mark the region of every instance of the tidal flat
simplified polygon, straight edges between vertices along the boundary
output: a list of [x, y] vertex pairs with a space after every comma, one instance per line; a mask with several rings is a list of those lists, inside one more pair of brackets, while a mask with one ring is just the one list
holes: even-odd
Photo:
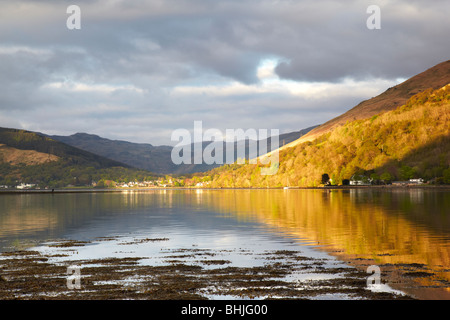
[[[367, 285], [367, 273], [330, 258], [314, 257], [297, 250], [265, 250], [257, 251], [245, 249], [225, 250], [215, 250], [194, 246], [183, 248], [174, 248], [160, 247], [157, 256], [137, 256], [129, 249], [144, 245], [160, 245], [169, 238], [102, 238], [92, 242], [86, 241], [64, 240], [52, 242], [28, 249], [3, 252], [0, 257], [0, 300], [18, 299], [33, 300], [37, 299], [82, 300], [225, 300], [300, 299], [360, 299], [364, 300], [395, 299], [413, 299], [413, 298], [382, 283], [377, 287]], [[116, 252], [116, 257], [107, 257], [84, 259], [80, 251], [91, 246], [103, 246], [126, 247], [125, 251]], [[238, 258], [251, 262], [237, 265], [232, 261]], [[71, 273], [75, 265], [78, 269], [78, 274]]]

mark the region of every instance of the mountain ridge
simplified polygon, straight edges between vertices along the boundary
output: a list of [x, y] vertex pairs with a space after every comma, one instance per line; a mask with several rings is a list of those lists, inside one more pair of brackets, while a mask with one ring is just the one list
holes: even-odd
[[422, 178], [427, 181], [450, 184], [450, 82], [438, 90], [428, 89], [414, 95], [404, 104], [391, 111], [386, 111], [364, 119], [350, 121], [312, 140], [299, 143], [292, 147], [279, 149], [279, 162], [271, 165], [277, 165], [276, 174], [263, 176], [260, 172], [261, 168], [260, 164], [251, 164], [226, 166], [212, 170], [208, 175], [212, 177], [210, 186], [219, 188], [224, 187], [316, 187], [329, 182], [323, 182], [324, 176], [330, 177], [330, 183], [334, 185], [341, 184], [353, 178], [358, 178], [386, 183], [396, 180], [408, 180], [414, 178]]
[[[81, 133], [77, 133], [69, 136], [51, 135], [47, 135], [48, 137], [101, 156], [121, 162], [133, 167], [149, 171], [160, 174], [175, 174], [180, 175], [198, 172], [204, 172], [220, 166], [222, 164], [195, 164], [193, 160], [190, 164], [185, 164], [175, 165], [171, 158], [172, 146], [161, 145], [157, 146], [147, 143], [137, 143], [120, 140], [113, 140], [101, 137], [95, 134]], [[313, 126], [297, 131], [279, 135], [279, 140], [280, 144], [288, 143], [297, 139], [317, 126]], [[223, 143], [222, 148], [225, 155], [226, 148], [231, 147], [236, 148], [236, 143], [228, 144]], [[256, 156], [249, 153], [248, 142], [246, 145], [246, 158]], [[270, 139], [261, 140], [261, 143], [266, 143], [270, 149], [271, 145]], [[203, 149], [212, 142], [206, 140], [201, 147]], [[194, 144], [191, 144], [189, 148], [194, 149]]]
[[363, 101], [346, 112], [324, 123], [298, 139], [282, 147], [282, 149], [292, 147], [304, 142], [313, 140], [339, 126], [343, 125], [348, 121], [358, 120], [370, 117], [385, 111], [391, 111], [407, 102], [412, 96], [429, 88], [436, 90], [450, 83], [450, 59], [436, 65], [416, 75], [393, 87], [389, 88], [379, 95]]
[[34, 150], [43, 153], [51, 154], [63, 158], [70, 159], [73, 163], [93, 162], [105, 167], [120, 166], [129, 167], [129, 166], [120, 162], [100, 156], [53, 139], [40, 133], [21, 129], [7, 128], [0, 128], [0, 143], [7, 145], [7, 146], [22, 150]]
[[37, 132], [10, 128], [0, 128], [0, 186], [16, 186], [19, 182], [26, 183], [31, 183], [40, 187], [50, 188], [72, 186], [107, 186], [112, 185], [104, 182], [111, 180], [130, 181], [148, 179], [155, 176], [153, 173], [136, 169], [120, 162], [103, 157], [50, 138]]

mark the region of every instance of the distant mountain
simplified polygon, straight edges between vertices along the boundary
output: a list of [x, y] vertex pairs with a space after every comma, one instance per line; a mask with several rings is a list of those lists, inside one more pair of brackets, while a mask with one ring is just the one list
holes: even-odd
[[373, 116], [382, 112], [391, 111], [404, 104], [413, 96], [418, 93], [430, 88], [434, 89], [438, 89], [450, 83], [450, 59], [437, 65], [395, 86], [390, 88], [383, 93], [377, 96], [359, 103], [358, 105], [341, 115], [326, 122], [295, 141], [285, 146], [285, 148], [291, 147], [306, 141], [311, 141], [326, 133], [330, 132], [335, 128], [343, 125], [349, 121], [364, 119]]
[[[193, 158], [190, 164], [183, 164], [177, 165], [172, 162], [171, 155], [173, 147], [169, 146], [156, 146], [146, 143], [135, 143], [124, 141], [107, 139], [96, 135], [84, 133], [78, 133], [68, 136], [48, 136], [51, 138], [62, 142], [77, 148], [123, 163], [133, 167], [142, 169], [161, 174], [187, 174], [197, 172], [202, 172], [210, 170], [222, 164], [213, 164], [209, 165], [204, 163], [198, 164], [194, 164]], [[293, 141], [315, 128], [315, 126], [300, 131], [283, 134], [279, 136], [279, 140], [280, 146]], [[245, 148], [246, 158], [258, 156], [252, 153], [250, 151], [254, 141], [246, 141]], [[233, 148], [237, 151], [237, 143], [227, 144], [223, 143], [221, 148], [224, 155], [223, 163], [225, 163], [225, 157], [227, 148]], [[270, 152], [271, 138], [258, 142], [266, 144]], [[204, 142], [202, 146], [202, 150], [211, 143], [212, 142]], [[193, 156], [194, 143], [190, 147]], [[237, 153], [235, 152], [235, 161], [237, 157]]]
[[33, 150], [42, 153], [53, 155], [71, 162], [75, 164], [86, 165], [97, 167], [109, 167], [118, 166], [129, 167], [129, 166], [121, 162], [97, 155], [50, 138], [34, 132], [24, 130], [16, 129], [0, 128], [0, 143], [4, 144], [7, 146], [22, 150]]
[[[276, 137], [270, 137], [266, 139], [262, 139], [257, 141], [248, 139], [235, 142], [225, 143], [224, 141], [221, 145], [216, 145], [215, 152], [219, 152], [223, 154], [222, 162], [217, 164], [207, 164], [199, 159], [202, 164], [195, 164], [194, 151], [194, 144], [191, 144], [190, 148], [192, 157], [191, 164], [186, 164], [176, 165], [176, 170], [172, 173], [181, 174], [201, 172], [205, 172], [227, 163], [227, 152], [233, 151], [233, 161], [237, 161], [239, 156], [238, 151], [243, 147], [244, 159], [252, 159], [258, 157], [260, 154], [261, 147], [265, 146], [265, 151], [271, 151], [288, 143], [297, 139], [317, 126], [313, 126], [299, 131], [278, 135], [278, 144], [272, 145], [272, 139]], [[202, 147], [203, 151], [212, 142], [203, 142]]]
[[69, 136], [60, 136], [54, 135], [49, 137], [53, 139], [83, 150], [126, 164], [129, 166], [146, 170], [157, 173], [171, 173], [175, 168], [171, 161], [171, 146], [162, 146], [156, 147], [147, 143], [135, 143], [118, 140], [112, 140], [101, 137], [97, 135], [84, 133], [77, 133]]
[[143, 172], [128, 165], [66, 144], [38, 133], [24, 130], [5, 128], [0, 128], [0, 184], [15, 185], [20, 181], [55, 187], [70, 185], [89, 185], [94, 181], [105, 179], [116, 179], [120, 177], [126, 178], [137, 175], [153, 176], [151, 172]]

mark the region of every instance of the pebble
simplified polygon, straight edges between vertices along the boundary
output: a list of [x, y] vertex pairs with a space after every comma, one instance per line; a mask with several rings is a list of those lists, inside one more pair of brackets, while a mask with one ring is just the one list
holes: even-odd
[[0, 281], [5, 282], [10, 281], [10, 278], [6, 276], [2, 275], [1, 277], [0, 275]]

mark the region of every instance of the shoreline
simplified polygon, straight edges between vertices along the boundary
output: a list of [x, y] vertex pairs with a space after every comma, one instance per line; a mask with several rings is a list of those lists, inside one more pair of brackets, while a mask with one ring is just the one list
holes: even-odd
[[101, 193], [112, 192], [135, 191], [164, 190], [341, 190], [364, 189], [379, 189], [386, 190], [399, 189], [403, 190], [414, 189], [423, 189], [450, 190], [450, 185], [373, 185], [371, 186], [335, 186], [313, 187], [286, 187], [254, 188], [250, 187], [244, 188], [219, 188], [197, 187], [162, 187], [140, 188], [107, 188], [103, 189], [89, 188], [64, 188], [51, 190], [33, 189], [25, 189], [21, 190], [13, 189], [6, 189], [0, 190], [0, 194], [37, 194], [41, 193], [44, 194], [67, 193]]

